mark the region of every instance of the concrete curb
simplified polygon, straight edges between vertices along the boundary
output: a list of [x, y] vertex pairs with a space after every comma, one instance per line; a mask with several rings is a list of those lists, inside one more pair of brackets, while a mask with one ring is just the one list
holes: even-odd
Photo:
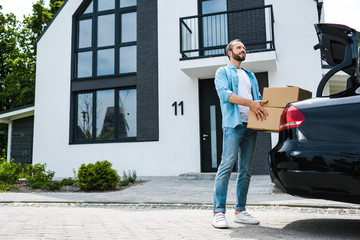
[[[193, 206], [211, 209], [212, 204], [214, 181], [209, 179], [213, 178], [216, 174], [191, 174], [183, 174], [185, 178], [193, 180], [185, 180], [181, 177], [172, 176], [168, 177], [139, 177], [139, 180], [149, 180], [146, 182], [120, 191], [108, 192], [93, 192], [89, 193], [79, 192], [69, 192], [13, 193], [8, 192], [4, 193], [0, 193], [0, 205], [10, 204], [87, 204], [126, 205], [142, 205], [140, 204], [159, 206]], [[360, 205], [316, 199], [307, 199], [285, 194], [281, 194], [273, 191], [274, 186], [266, 174], [261, 176], [253, 176], [250, 185], [248, 197], [247, 206], [252, 207], [262, 206], [265, 207], [282, 207], [305, 208], [303, 207], [326, 209], [324, 208], [345, 209], [351, 209], [356, 210], [360, 209]], [[235, 203], [235, 195], [236, 181], [233, 176], [229, 183], [228, 199], [227, 202], [231, 208]], [[194, 180], [195, 178], [203, 180]]]
[[[47, 202], [18, 202], [14, 203], [8, 202], [10, 203], [0, 203], [0, 207], [59, 207], [102, 208], [114, 208], [144, 210], [201, 210], [212, 211], [212, 205], [206, 204], [183, 204], [175, 203], [173, 204], [155, 203], [90, 203], [92, 202], [86, 203], [72, 203], [68, 202], [64, 203]], [[339, 215], [360, 216], [360, 209], [356, 209], [339, 207], [330, 208], [328, 207], [316, 207], [302, 206], [260, 205], [248, 205], [247, 209], [251, 211], [284, 210], [301, 213], [324, 214]], [[233, 205], [227, 205], [228, 212], [231, 212], [233, 209]]]

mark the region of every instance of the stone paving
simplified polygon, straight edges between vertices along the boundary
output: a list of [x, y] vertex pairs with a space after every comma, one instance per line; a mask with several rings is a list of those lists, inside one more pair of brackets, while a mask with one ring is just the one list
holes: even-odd
[[248, 226], [232, 223], [233, 212], [232, 208], [235, 201], [235, 180], [230, 181], [228, 197], [228, 210], [227, 217], [230, 225], [230, 229], [222, 230], [211, 228], [212, 210], [212, 195], [214, 182], [212, 179], [194, 180], [181, 179], [177, 177], [146, 177], [147, 183], [129, 188], [123, 191], [94, 193], [0, 193], [0, 239], [104, 239], [108, 240], [115, 239], [210, 239], [359, 239], [360, 233], [360, 205], [314, 199], [307, 199], [278, 193], [273, 191], [273, 186], [268, 176], [253, 176], [250, 186], [248, 198], [248, 211], [262, 222], [257, 226]]
[[174, 240], [181, 239], [287, 239], [358, 239], [360, 232], [360, 211], [345, 209], [319, 209], [300, 207], [269, 207], [257, 206], [248, 208], [249, 212], [261, 221], [260, 225], [252, 226], [234, 223], [231, 209], [229, 209], [227, 216], [231, 228], [223, 230], [215, 229], [211, 226], [212, 211], [206, 208], [196, 209], [189, 205], [180, 206], [173, 204], [166, 205], [148, 204], [86, 204], [56, 203], [52, 204], [30, 203], [0, 204], [0, 235], [1, 239], [80, 239], [125, 239], [139, 240], [164, 239]]

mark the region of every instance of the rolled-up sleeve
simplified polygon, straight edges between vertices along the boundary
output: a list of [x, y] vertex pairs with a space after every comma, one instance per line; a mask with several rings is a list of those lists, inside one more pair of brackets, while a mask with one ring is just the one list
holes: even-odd
[[225, 103], [228, 102], [230, 97], [233, 93], [232, 89], [231, 91], [230, 89], [230, 85], [226, 75], [226, 71], [224, 67], [217, 69], [216, 73], [214, 83], [215, 81], [215, 87], [220, 100]]

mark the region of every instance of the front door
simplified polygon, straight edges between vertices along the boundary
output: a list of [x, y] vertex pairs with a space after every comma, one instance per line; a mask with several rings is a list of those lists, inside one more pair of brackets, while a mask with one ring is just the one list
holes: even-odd
[[219, 99], [216, 92], [214, 84], [214, 79], [207, 79], [203, 80], [199, 80], [200, 123], [201, 159], [201, 172], [216, 172], [221, 160], [222, 146], [222, 119]]
[[[214, 79], [204, 79], [199, 81], [199, 97], [200, 119], [200, 130], [201, 152], [201, 172], [216, 172], [221, 161], [222, 147], [222, 139], [223, 135], [222, 128], [222, 118], [219, 99], [215, 90]], [[255, 155], [251, 174], [258, 175], [268, 174], [268, 168], [267, 164], [268, 154], [271, 148], [271, 137], [270, 133], [258, 132], [257, 142], [255, 149]], [[268, 87], [268, 76], [266, 72], [255, 74], [259, 84], [261, 94], [263, 87]], [[235, 165], [233, 171], [236, 171], [237, 166]]]

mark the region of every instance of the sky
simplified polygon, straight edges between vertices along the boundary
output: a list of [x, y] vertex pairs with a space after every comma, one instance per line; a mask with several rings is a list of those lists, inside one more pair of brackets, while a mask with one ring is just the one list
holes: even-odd
[[334, 23], [343, 24], [356, 29], [358, 31], [360, 31], [360, 0], [324, 0], [324, 8], [325, 22], [328, 23]]
[[[22, 20], [23, 19], [23, 15], [27, 15], [31, 13], [32, 11], [32, 7], [33, 3], [37, 2], [37, 0], [0, 0], [0, 4], [3, 8], [2, 11], [4, 13], [9, 13], [11, 12], [15, 14], [18, 20]], [[49, 0], [45, 0], [45, 5], [47, 8], [49, 4]]]
[[[358, 31], [360, 31], [360, 17], [358, 17], [360, 14], [360, 0], [324, 0], [324, 8], [325, 22], [330, 23], [334, 23], [343, 24], [356, 29]], [[32, 3], [36, 2], [36, 0], [0, 0], [0, 4], [3, 8], [3, 13], [13, 12], [19, 20], [23, 19], [22, 15], [27, 15], [31, 13], [32, 9]], [[50, 0], [45, 0], [45, 6], [48, 6]]]

